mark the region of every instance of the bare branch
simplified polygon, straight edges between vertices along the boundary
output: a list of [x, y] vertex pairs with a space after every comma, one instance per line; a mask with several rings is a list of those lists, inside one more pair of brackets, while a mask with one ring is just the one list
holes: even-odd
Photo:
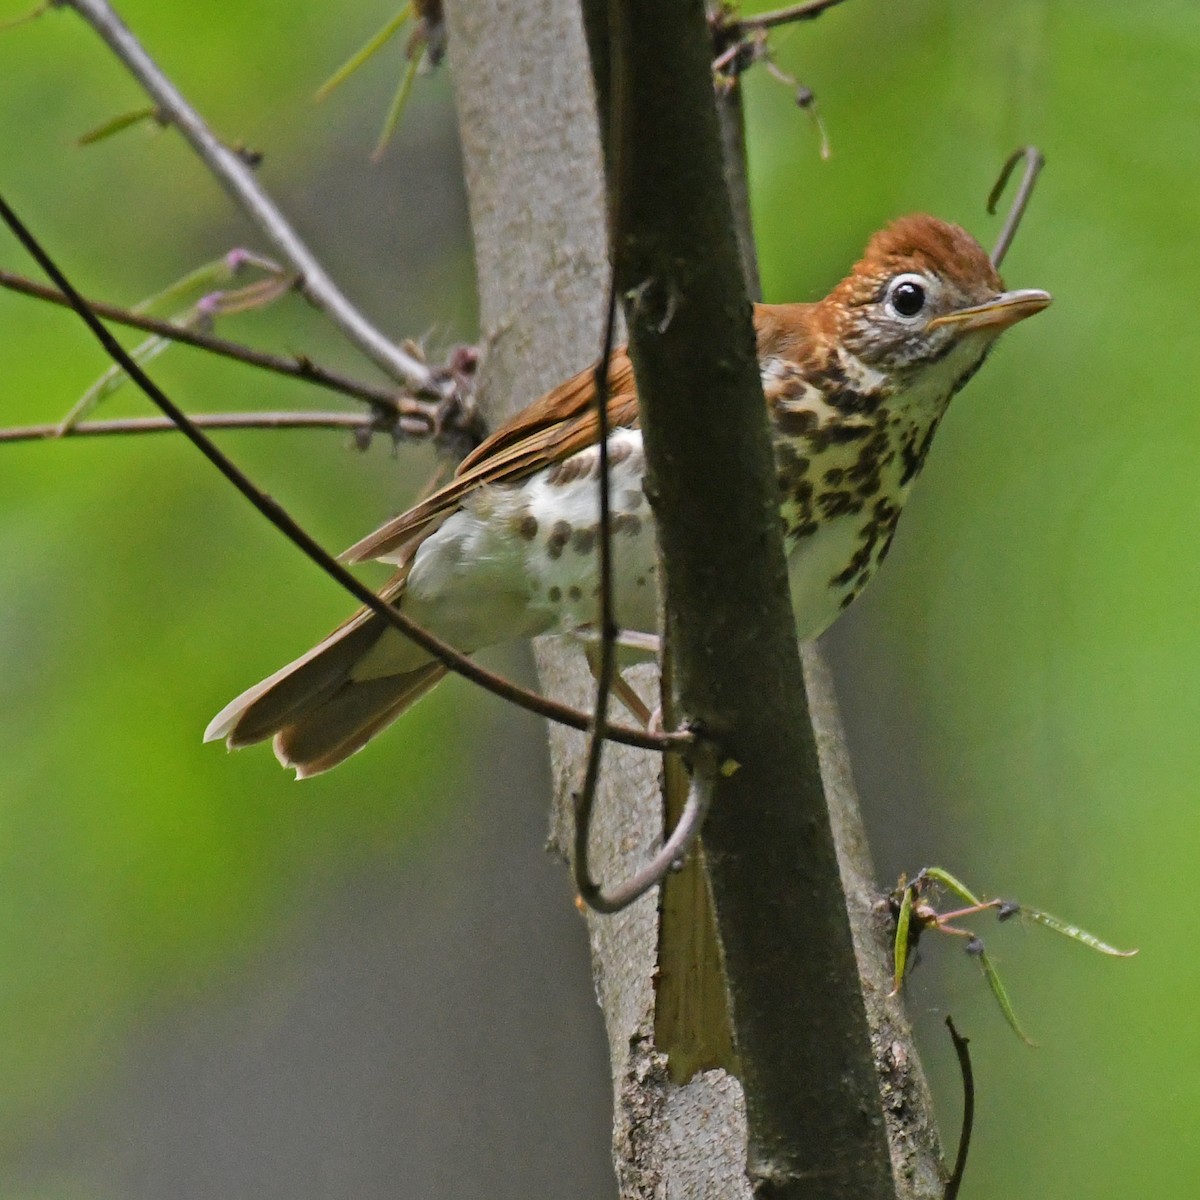
[[795, 4], [778, 10], [746, 17], [740, 16], [725, 23], [726, 27], [743, 31], [766, 30], [788, 24], [816, 18], [829, 9], [843, 2], [843, 0], [807, 0], [807, 2]]
[[[448, 669], [522, 708], [577, 730], [586, 731], [591, 725], [590, 715], [531, 692], [491, 672], [411, 620], [362, 583], [306, 532], [274, 499], [259, 490], [177, 405], [155, 384], [101, 322], [9, 206], [0, 197], [0, 218], [58, 287], [101, 345], [148, 397], [247, 500], [314, 563], [373, 612], [422, 647]], [[691, 733], [653, 733], [629, 727], [609, 726], [609, 739], [652, 751], [680, 750], [694, 743]]]
[[[202, 429], [340, 429], [354, 431], [385, 432], [377, 419], [358, 413], [312, 412], [245, 412], [247, 413], [199, 414], [191, 417], [193, 424]], [[0, 444], [6, 444], [63, 438], [133, 435], [181, 431], [176, 423], [165, 416], [82, 422], [64, 431], [60, 423], [0, 428]]]
[[599, 561], [598, 663], [592, 725], [586, 753], [584, 779], [575, 798], [575, 848], [573, 866], [576, 888], [582, 900], [598, 911], [617, 911], [601, 888], [591, 877], [588, 859], [588, 850], [592, 810], [600, 775], [609, 701], [614, 676], [616, 631], [613, 612], [611, 481], [609, 477], [608, 416], [609, 372], [614, 343], [617, 307], [615, 272], [610, 272], [601, 357], [594, 371], [596, 409], [598, 425], [598, 502], [597, 546]]
[[[290, 357], [271, 354], [248, 346], [104, 302], [87, 299], [89, 309], [108, 320], [272, 372], [304, 381], [371, 404], [382, 417], [409, 417], [418, 419], [428, 413], [429, 404], [396, 394], [396, 389], [371, 384], [323, 367], [306, 357]], [[55, 288], [37, 282], [15, 273], [0, 269], [0, 288], [67, 308], [73, 307], [68, 298]]]
[[365, 354], [393, 378], [416, 390], [437, 386], [432, 370], [424, 363], [385, 336], [342, 293], [264, 189], [246, 160], [220, 141], [161, 70], [105, 0], [61, 0], [93, 28], [154, 101], [161, 118], [177, 127], [209, 171], [274, 247], [283, 260], [299, 275], [301, 291]]
[[997, 269], [1001, 266], [1025, 212], [1038, 176], [1045, 163], [1044, 157], [1036, 146], [1031, 145], [1016, 150], [1006, 161], [988, 198], [987, 211], [991, 214], [995, 213], [997, 204], [1016, 164], [1023, 160], [1025, 165], [1021, 181], [995, 246], [990, 257]]
[[975, 1096], [974, 1076], [969, 1049], [969, 1040], [959, 1034], [951, 1018], [947, 1016], [945, 1022], [953, 1043], [961, 1073], [964, 1093], [962, 1121], [958, 1149], [953, 1169], [945, 1190], [943, 1200], [957, 1200], [968, 1157], [974, 1122]]

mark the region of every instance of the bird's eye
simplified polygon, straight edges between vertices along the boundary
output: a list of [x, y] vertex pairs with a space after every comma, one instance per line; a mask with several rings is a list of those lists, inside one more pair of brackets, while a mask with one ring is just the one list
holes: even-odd
[[927, 293], [925, 282], [919, 275], [902, 275], [893, 280], [889, 285], [885, 300], [886, 307], [895, 315], [904, 318], [910, 319], [920, 314], [926, 305]]

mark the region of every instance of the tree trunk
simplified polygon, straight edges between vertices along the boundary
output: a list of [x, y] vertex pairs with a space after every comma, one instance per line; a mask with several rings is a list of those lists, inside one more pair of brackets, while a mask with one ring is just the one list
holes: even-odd
[[[448, 6], [450, 44], [478, 266], [482, 338], [487, 354], [481, 390], [494, 420], [525, 404], [598, 357], [608, 276], [604, 179], [589, 63], [575, 0], [461, 0]], [[658, 888], [615, 917], [588, 915], [595, 979], [610, 1044], [614, 1095], [614, 1154], [622, 1197], [749, 1197], [754, 1186], [769, 1187], [760, 1164], [754, 1179], [747, 1173], [748, 1131], [740, 1068], [736, 1006], [731, 1039], [727, 996], [702, 864], [697, 857], [667, 887], [661, 915]], [[831, 812], [824, 822], [831, 827], [848, 901], [833, 914], [818, 912], [818, 925], [850, 931], [862, 985], [854, 984], [854, 1005], [865, 1014], [882, 1097], [897, 1196], [940, 1196], [940, 1157], [923, 1079], [898, 1002], [888, 999], [886, 942], [874, 911], [872, 877], [830, 687], [812, 651], [804, 662], [813, 700], [815, 741]], [[605, 883], [623, 879], [659, 845], [663, 826], [662, 765], [656, 755], [609, 745], [593, 824], [594, 872]], [[555, 782], [553, 841], [565, 854], [572, 841], [571, 795], [582, 777], [583, 736], [555, 727], [549, 735]], [[553, 695], [586, 709], [592, 704], [593, 684], [579, 653], [570, 647], [546, 642], [536, 651], [543, 684]], [[774, 1024], [831, 1008], [828, 977], [806, 977], [799, 960], [793, 973], [776, 971]], [[869, 1096], [864, 1121], [860, 1095], [837, 1096], [844, 1071], [821, 1069], [821, 1079], [798, 1081], [809, 1093], [859, 1106], [863, 1157], [869, 1160], [878, 1128], [879, 1096]], [[772, 1195], [881, 1195], [834, 1190], [823, 1177], [802, 1179], [804, 1163], [786, 1162], [788, 1177]], [[785, 917], [805, 912], [795, 891], [808, 885], [794, 872], [771, 871], [766, 883], [787, 901], [779, 910]], [[716, 926], [727, 942], [724, 959], [741, 972], [745, 946], [731, 946], [727, 914], [721, 910]], [[656, 698], [656, 671], [640, 667], [632, 676], [644, 694]], [[797, 1019], [790, 1036], [801, 1041], [821, 1026]], [[798, 1061], [820, 1062], [828, 1046], [805, 1047]], [[772, 946], [784, 946], [798, 931], [785, 926]], [[768, 1094], [758, 1123], [778, 1115]], [[756, 1063], [771, 1046], [752, 1045]], [[776, 1046], [786, 1061], [793, 1047]]]

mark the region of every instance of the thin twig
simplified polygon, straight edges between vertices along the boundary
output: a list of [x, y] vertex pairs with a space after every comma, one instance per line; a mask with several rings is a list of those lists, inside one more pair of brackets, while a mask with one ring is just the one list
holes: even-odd
[[[191, 417], [193, 424], [202, 429], [343, 429], [354, 431], [383, 431], [377, 419], [359, 413], [315, 412], [240, 412], [236, 413], [198, 414]], [[179, 431], [179, 426], [167, 417], [144, 417], [82, 422], [64, 432], [59, 423], [0, 428], [0, 444], [82, 437], [137, 435]]]
[[[410, 619], [376, 595], [316, 542], [277, 502], [258, 489], [147, 375], [89, 308], [82, 297], [8, 205], [0, 197], [0, 217], [66, 297], [74, 309], [113, 360], [120, 365], [147, 396], [249, 502], [312, 561], [375, 614], [383, 618], [448, 668], [496, 695], [544, 717], [584, 732], [591, 726], [591, 716], [531, 692], [487, 670]], [[687, 731], [655, 734], [629, 727], [610, 726], [607, 735], [613, 740], [649, 750], [683, 749], [696, 740]]]
[[[103, 302], [90, 300], [85, 301], [90, 310], [109, 320], [272, 372], [299, 379], [371, 404], [382, 415], [418, 415], [424, 408], [419, 402], [396, 396], [394, 388], [382, 387], [349, 377], [320, 366], [307, 358], [274, 355], [228, 340]], [[0, 270], [0, 288], [71, 309], [71, 302], [60, 291], [6, 270]]]
[[205, 166], [299, 277], [302, 291], [351, 341], [391, 377], [414, 389], [428, 389], [439, 385], [431, 368], [374, 327], [340, 290], [267, 193], [246, 161], [216, 137], [105, 0], [60, 0], [76, 11], [99, 35], [157, 105], [162, 117], [178, 128]]
[[843, 2], [843, 0], [809, 0], [805, 3], [800, 3], [766, 13], [744, 17], [740, 16], [728, 22], [728, 27], [741, 31], [765, 30], [791, 23], [814, 19], [829, 9]]
[[592, 879], [588, 862], [591, 818], [600, 772], [615, 662], [616, 631], [613, 609], [611, 494], [609, 474], [608, 420], [609, 372], [615, 337], [617, 299], [616, 292], [616, 273], [614, 268], [610, 273], [602, 353], [594, 372], [596, 409], [598, 426], [598, 490], [599, 512], [597, 534], [599, 562], [599, 648], [593, 716], [586, 756], [584, 779], [575, 797], [575, 844], [572, 864], [577, 892], [584, 902], [598, 911], [613, 911], [599, 884]]
[[629, 878], [609, 892], [602, 892], [597, 886], [590, 896], [580, 893], [592, 909], [609, 915], [626, 908], [652, 887], [661, 882], [668, 873], [684, 860], [701, 830], [713, 798], [719, 773], [718, 755], [714, 743], [697, 739], [692, 750], [692, 778], [685, 807], [675, 827], [658, 852]]
[[740, 77], [757, 63], [762, 63], [769, 74], [791, 90], [796, 105], [808, 113], [820, 138], [820, 157], [825, 160], [831, 156], [831, 146], [824, 122], [818, 111], [814, 92], [778, 66], [773, 59], [768, 35], [771, 28], [788, 22], [814, 18], [842, 0], [819, 0], [819, 2], [794, 6], [787, 9], [742, 19], [721, 6], [709, 18], [715, 56], [712, 63], [718, 95], [735, 87]]
[[[586, 753], [584, 781], [574, 798], [575, 838], [572, 866], [577, 893], [584, 902], [597, 911], [614, 911], [601, 886], [590, 876], [589, 855], [591, 820], [599, 778], [615, 662], [616, 630], [613, 607], [611, 491], [609, 473], [609, 372], [616, 331], [618, 256], [621, 243], [621, 203], [625, 189], [620, 166], [621, 76], [620, 51], [615, 50], [611, 59], [608, 123], [611, 182], [609, 188], [609, 216], [610, 266], [601, 357], [594, 374], [598, 440], [598, 479], [599, 629], [600, 641], [592, 726]], [[617, 20], [615, 5], [609, 5], [611, 27]], [[615, 29], [610, 29], [614, 46], [619, 42]]]
[[973, 1071], [969, 1050], [969, 1040], [959, 1034], [951, 1018], [947, 1016], [945, 1022], [951, 1036], [961, 1072], [964, 1094], [962, 1123], [955, 1163], [943, 1195], [943, 1200], [956, 1200], [960, 1189], [968, 1157], [974, 1122], [975, 1094]]
[[1044, 157], [1036, 146], [1030, 145], [1017, 150], [1007, 160], [988, 198], [987, 211], [992, 215], [1017, 162], [1024, 160], [1025, 167], [1021, 182], [991, 256], [991, 261], [996, 268], [1000, 267], [1011, 244], [1029, 201], [1038, 175], [1045, 163]]

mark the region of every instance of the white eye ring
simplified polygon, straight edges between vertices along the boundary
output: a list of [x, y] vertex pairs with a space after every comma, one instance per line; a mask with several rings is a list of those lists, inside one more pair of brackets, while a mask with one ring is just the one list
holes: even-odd
[[922, 275], [915, 273], [906, 273], [894, 277], [889, 283], [885, 292], [884, 305], [889, 315], [906, 322], [916, 320], [924, 313], [928, 303], [929, 281]]

